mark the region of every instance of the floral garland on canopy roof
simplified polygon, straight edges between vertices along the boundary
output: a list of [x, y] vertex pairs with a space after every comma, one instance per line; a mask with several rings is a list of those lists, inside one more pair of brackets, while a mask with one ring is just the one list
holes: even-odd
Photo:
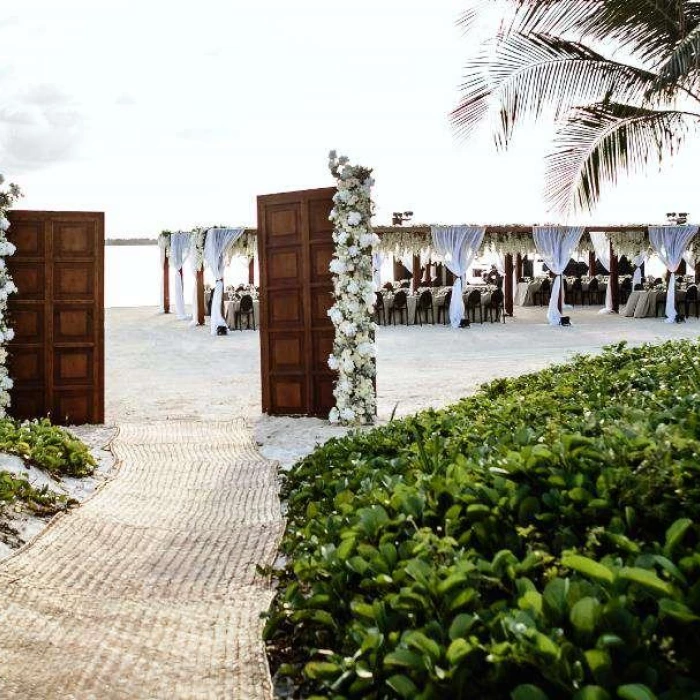
[[238, 256], [247, 258], [249, 260], [257, 256], [257, 236], [255, 231], [249, 231], [247, 230], [239, 237], [227, 251], [227, 263], [230, 263], [232, 258]]
[[651, 248], [647, 230], [631, 230], [627, 231], [619, 231], [605, 233], [611, 243], [613, 248], [614, 254], [620, 257], [624, 256], [630, 259]]
[[[18, 186], [10, 183], [6, 189], [0, 189], [0, 417], [6, 416], [6, 410], [10, 403], [10, 397], [9, 392], [13, 385], [6, 366], [7, 354], [5, 344], [14, 338], [14, 330], [7, 325], [7, 302], [9, 295], [16, 293], [17, 289], [7, 269], [4, 258], [13, 255], [16, 249], [14, 245], [7, 240], [6, 233], [10, 225], [6, 216], [9, 209], [22, 194]], [[4, 182], [4, 177], [0, 174], [0, 187]]]
[[328, 312], [335, 329], [333, 352], [328, 359], [328, 366], [339, 374], [334, 390], [336, 405], [329, 414], [330, 422], [348, 425], [359, 425], [372, 423], [376, 414], [376, 395], [374, 386], [376, 349], [375, 342], [376, 324], [371, 320], [375, 302], [375, 290], [373, 280], [372, 257], [373, 248], [380, 241], [371, 226], [374, 204], [371, 197], [371, 189], [374, 183], [371, 169], [351, 165], [345, 156], [337, 157], [335, 150], [329, 153], [329, 168], [337, 182], [337, 191], [333, 198], [335, 205], [329, 218], [334, 224], [333, 239], [336, 247], [330, 267], [333, 277], [335, 303]]

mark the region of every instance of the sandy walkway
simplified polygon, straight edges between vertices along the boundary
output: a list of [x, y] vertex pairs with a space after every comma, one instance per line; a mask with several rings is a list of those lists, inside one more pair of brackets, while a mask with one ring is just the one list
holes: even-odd
[[272, 565], [282, 530], [275, 466], [261, 458], [250, 439], [249, 425], [241, 420], [224, 423], [169, 422], [122, 426], [113, 449], [122, 463], [119, 475], [83, 507], [58, 518], [38, 540], [0, 566], [0, 588], [4, 595], [0, 613], [0, 697], [19, 700], [35, 699], [224, 698], [252, 700], [271, 697], [269, 674], [262, 641], [260, 613], [268, 608], [272, 593], [268, 581], [256, 573], [256, 565]]

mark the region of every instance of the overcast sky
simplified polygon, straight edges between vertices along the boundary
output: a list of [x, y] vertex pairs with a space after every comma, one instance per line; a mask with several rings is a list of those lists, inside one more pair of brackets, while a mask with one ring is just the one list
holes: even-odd
[[[177, 0], [23, 0], [0, 13], [0, 172], [26, 190], [22, 208], [105, 210], [109, 236], [154, 235], [162, 229], [216, 224], [255, 225], [255, 198], [258, 194], [331, 185], [326, 156], [331, 147], [376, 170], [377, 223], [387, 223], [392, 210], [413, 209], [417, 222], [535, 223], [551, 220], [541, 195], [545, 150], [552, 131], [547, 125], [524, 131], [514, 149], [504, 156], [495, 153], [486, 129], [466, 144], [456, 140], [447, 118], [456, 101], [464, 63], [475, 47], [454, 24], [465, 3], [440, 0], [203, 0], [184, 3]], [[606, 195], [593, 219], [601, 223], [661, 221], [666, 210], [686, 210], [700, 216], [696, 203], [698, 148], [691, 148], [662, 172], [625, 181]]]

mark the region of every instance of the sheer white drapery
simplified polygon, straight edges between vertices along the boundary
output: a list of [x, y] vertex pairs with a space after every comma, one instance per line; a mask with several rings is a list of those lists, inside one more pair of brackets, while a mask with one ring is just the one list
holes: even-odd
[[[595, 256], [603, 265], [608, 270], [610, 270], [611, 259], [610, 252], [610, 241], [604, 232], [590, 232], [590, 237], [594, 247]], [[605, 306], [599, 313], [604, 314], [609, 314], [614, 312], [612, 294], [612, 285], [609, 280], [606, 291]]]
[[186, 232], [176, 232], [171, 235], [170, 259], [170, 265], [174, 272], [174, 300], [176, 315], [179, 320], [184, 320], [188, 318], [185, 307], [183, 284], [182, 276], [181, 272], [190, 251], [190, 233]]
[[218, 327], [227, 325], [221, 311], [224, 287], [224, 273], [226, 265], [226, 254], [229, 249], [245, 232], [245, 228], [239, 227], [237, 228], [212, 228], [207, 230], [204, 249], [204, 259], [206, 264], [211, 270], [215, 277], [216, 281], [212, 298], [211, 311], [211, 334], [216, 336]]
[[649, 239], [652, 247], [671, 274], [668, 285], [666, 301], [666, 323], [672, 323], [676, 321], [675, 298], [675, 290], [676, 272], [690, 241], [697, 233], [699, 227], [687, 225], [667, 226], [649, 227]]
[[690, 275], [694, 274], [694, 269], [696, 262], [695, 258], [693, 254], [689, 249], [683, 255], [683, 259], [686, 263], [688, 269], [686, 274]]
[[632, 280], [632, 287], [633, 291], [637, 285], [642, 284], [642, 277], [641, 266], [646, 263], [649, 257], [647, 251], [642, 251], [631, 258], [632, 265], [635, 267]]
[[533, 228], [533, 235], [537, 251], [542, 257], [548, 268], [556, 275], [552, 289], [547, 316], [550, 325], [560, 325], [561, 315], [559, 311], [559, 303], [562, 287], [562, 275], [564, 270], [579, 242], [585, 227], [537, 226]]
[[462, 278], [471, 264], [483, 241], [486, 227], [464, 226], [432, 226], [431, 233], [434, 247], [437, 253], [442, 256], [448, 269], [455, 275], [450, 308], [450, 320], [453, 328], [459, 327], [464, 315], [464, 303], [462, 295]]
[[192, 274], [193, 282], [193, 288], [191, 301], [192, 303], [192, 319], [189, 326], [196, 326], [198, 321], [198, 301], [197, 278], [196, 261], [193, 249], [189, 257], [189, 258], [190, 265], [189, 266]]
[[380, 290], [382, 285], [381, 280], [381, 270], [384, 260], [386, 256], [381, 253], [373, 253], [372, 257], [373, 271], [373, 280], [376, 292]]

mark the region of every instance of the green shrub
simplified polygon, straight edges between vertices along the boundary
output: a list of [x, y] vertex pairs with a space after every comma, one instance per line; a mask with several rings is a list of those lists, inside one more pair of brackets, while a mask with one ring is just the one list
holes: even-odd
[[46, 419], [34, 421], [20, 422], [3, 418], [0, 422], [0, 451], [20, 456], [28, 462], [56, 476], [84, 477], [93, 473], [97, 464], [85, 444], [60, 427], [54, 426]]
[[17, 477], [5, 471], [0, 471], [0, 513], [3, 505], [21, 502], [29, 511], [42, 515], [52, 515], [66, 509], [75, 502], [64, 495], [58, 495], [51, 491], [45, 486], [39, 489], [34, 488], [24, 477]]
[[282, 492], [288, 503], [288, 527], [281, 547], [287, 560], [264, 632], [277, 678], [290, 680], [300, 694], [335, 698], [488, 699], [700, 698], [700, 395], [700, 344], [687, 341], [636, 348], [617, 345], [597, 357], [578, 357], [568, 365], [485, 385], [477, 395], [443, 411], [429, 411], [366, 433], [331, 441], [301, 462], [286, 476]]

